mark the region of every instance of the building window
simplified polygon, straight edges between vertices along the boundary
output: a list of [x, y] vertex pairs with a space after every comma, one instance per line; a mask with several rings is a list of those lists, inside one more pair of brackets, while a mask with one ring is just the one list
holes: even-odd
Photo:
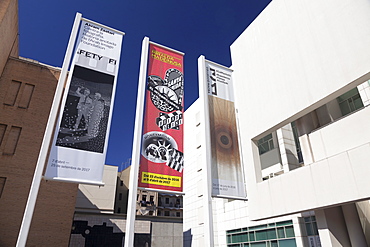
[[120, 186], [123, 186], [123, 181], [121, 179], [120, 183]]
[[118, 206], [117, 213], [121, 213], [121, 208], [119, 207]]
[[304, 220], [307, 233], [307, 236], [312, 236], [319, 235], [317, 226], [315, 216], [311, 216], [309, 217], [305, 217]]
[[18, 142], [22, 128], [14, 126], [12, 126], [9, 133], [8, 137], [6, 141], [4, 150], [3, 154], [8, 155], [14, 155]]
[[260, 156], [261, 155], [273, 149], [274, 149], [273, 139], [272, 132], [264, 137], [258, 140], [257, 144], [258, 146]]
[[157, 215], [160, 216], [161, 216], [162, 212], [159, 210], [158, 209]]
[[291, 123], [291, 125], [293, 133], [296, 149], [298, 157], [298, 160], [300, 164], [304, 162], [303, 159], [302, 151], [300, 145], [299, 139], [298, 132], [295, 120], [294, 122]]
[[295, 235], [293, 228], [293, 224], [291, 220], [286, 221], [254, 226], [230, 230], [226, 232], [227, 242], [227, 246], [259, 246], [290, 247], [296, 247]]
[[122, 200], [122, 193], [119, 193], [119, 200]]
[[14, 106], [17, 97], [21, 86], [21, 82], [17, 81], [11, 81], [11, 82], [7, 91], [6, 96], [4, 100], [4, 103], [5, 105]]
[[343, 117], [344, 116], [361, 108], [364, 106], [358, 91], [357, 87], [354, 88], [338, 97], [337, 100], [339, 104]]
[[153, 216], [153, 211], [149, 211], [149, 215], [152, 216]]
[[29, 106], [32, 96], [35, 86], [30, 84], [25, 83], [23, 90], [18, 106], [20, 108], [27, 109]]
[[6, 178], [7, 177], [0, 177], [0, 199], [3, 192], [5, 186]]
[[164, 214], [164, 216], [170, 216], [170, 212], [169, 211], [165, 211]]
[[150, 196], [150, 202], [154, 202], [154, 196]]
[[4, 137], [7, 126], [8, 125], [2, 124], [0, 124], [0, 145], [1, 145], [3, 138]]
[[146, 201], [147, 195], [142, 195], [142, 201]]
[[180, 212], [176, 212], [176, 217], [181, 217], [181, 216]]
[[169, 198], [165, 198], [165, 204], [169, 204]]

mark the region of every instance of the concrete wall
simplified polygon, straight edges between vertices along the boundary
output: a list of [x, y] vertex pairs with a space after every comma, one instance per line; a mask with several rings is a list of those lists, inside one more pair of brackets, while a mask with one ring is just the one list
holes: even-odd
[[[260, 219], [313, 209], [338, 203], [337, 199], [321, 201], [315, 193], [319, 195], [324, 191], [336, 194], [342, 192], [335, 189], [345, 175], [342, 169], [356, 166], [363, 172], [356, 177], [366, 188], [370, 185], [365, 180], [368, 169], [362, 165], [370, 161], [365, 155], [368, 151], [368, 144], [357, 150], [355, 163], [348, 164], [348, 158], [338, 157], [331, 167], [327, 164], [300, 168], [267, 181], [262, 182], [262, 177], [258, 152], [255, 141], [267, 134], [303, 116], [370, 78], [370, 54], [369, 50], [370, 36], [370, 2], [365, 0], [331, 0], [325, 1], [313, 0], [274, 0], [268, 6], [231, 46], [234, 75], [236, 106], [239, 112], [241, 143], [246, 173], [247, 188], [250, 201], [249, 207], [251, 219]], [[370, 198], [370, 192], [359, 195], [357, 190], [362, 188], [357, 188], [349, 197], [342, 198], [342, 202]], [[314, 176], [311, 172], [315, 171], [315, 175], [323, 174], [331, 169], [331, 180], [326, 176]], [[321, 188], [315, 187], [312, 178], [321, 179]], [[360, 125], [353, 122], [352, 128], [358, 129], [357, 135], [363, 130]], [[342, 133], [338, 131], [338, 139]], [[354, 179], [349, 175], [347, 179]], [[341, 143], [348, 140], [342, 139]]]
[[183, 244], [183, 235], [182, 230], [183, 226], [182, 223], [159, 222], [158, 222], [152, 222], [151, 229], [151, 243], [152, 243], [151, 247], [162, 247], [167, 245], [168, 246], [182, 246]]

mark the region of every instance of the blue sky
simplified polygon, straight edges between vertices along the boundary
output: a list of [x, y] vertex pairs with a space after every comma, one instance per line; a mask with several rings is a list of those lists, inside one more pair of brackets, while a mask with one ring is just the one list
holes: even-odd
[[143, 0], [130, 1], [124, 0], [71, 0], [57, 1], [35, 0], [19, 0], [19, 22], [20, 56], [33, 59], [54, 66], [61, 67], [76, 12], [80, 12], [86, 18], [111, 27], [126, 33], [123, 43], [111, 129], [109, 140], [106, 164], [117, 165], [124, 163], [131, 157], [137, 89], [141, 49], [141, 42], [146, 35], [152, 41], [167, 46], [185, 53], [184, 61], [185, 101], [185, 110], [198, 98], [198, 83], [197, 60], [200, 55], [204, 55], [207, 59], [227, 66], [232, 64], [229, 47], [232, 43], [268, 4], [271, 0], [193, 0], [181, 1], [159, 0], [155, 1]]

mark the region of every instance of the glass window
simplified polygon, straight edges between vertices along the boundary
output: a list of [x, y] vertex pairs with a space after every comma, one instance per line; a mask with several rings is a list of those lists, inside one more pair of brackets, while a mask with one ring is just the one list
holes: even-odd
[[289, 226], [285, 227], [286, 236], [287, 238], [290, 237], [294, 237], [295, 235], [294, 236], [294, 231], [293, 226]]
[[250, 243], [250, 246], [253, 247], [266, 247], [266, 243], [264, 242], [260, 242], [258, 243]]
[[279, 247], [296, 247], [296, 243], [295, 239], [288, 239], [284, 240], [280, 240], [278, 241], [279, 243]]
[[227, 243], [232, 243], [231, 235], [227, 235]]
[[283, 227], [279, 228], [277, 228], [278, 238], [285, 238], [285, 232]]
[[316, 222], [315, 216], [310, 216], [312, 217], [306, 217], [304, 218], [306, 230], [307, 232], [307, 236], [319, 235]]
[[265, 230], [261, 231], [256, 231], [256, 240], [267, 240], [267, 231]]
[[267, 239], [276, 239], [277, 237], [275, 228], [273, 229], [271, 229], [267, 230]]
[[[288, 247], [295, 246], [295, 239], [292, 220], [288, 221], [285, 221], [274, 223], [255, 226], [249, 227], [240, 228], [227, 231], [226, 234], [228, 246], [246, 246], [250, 247], [254, 246], [275, 247], [287, 246]], [[276, 229], [276, 225], [280, 225], [280, 227]], [[280, 242], [280, 240], [290, 240], [286, 241]]]
[[260, 155], [269, 151], [273, 149], [274, 149], [274, 147], [272, 133], [264, 137], [259, 140], [258, 139], [257, 146], [258, 144], [259, 153]]
[[338, 97], [337, 100], [339, 104], [343, 117], [344, 116], [363, 107], [363, 103], [359, 94], [357, 87], [354, 88]]

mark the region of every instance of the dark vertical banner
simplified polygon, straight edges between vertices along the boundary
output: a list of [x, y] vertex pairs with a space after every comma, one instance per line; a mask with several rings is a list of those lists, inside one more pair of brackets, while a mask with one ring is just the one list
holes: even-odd
[[73, 60], [64, 95], [57, 125], [45, 175], [45, 179], [82, 183], [101, 184], [105, 160], [107, 146], [115, 92], [115, 88], [118, 72], [123, 33], [84, 19], [81, 23]]
[[240, 154], [234, 101], [234, 97], [232, 75], [232, 70], [206, 60], [205, 66], [208, 94], [208, 106], [210, 130], [211, 156], [212, 157], [210, 162], [212, 179], [212, 196], [219, 196], [244, 197], [246, 196], [244, 183], [242, 166]]
[[183, 61], [183, 54], [181, 53], [150, 42], [149, 49], [148, 73], [146, 89], [146, 100], [143, 131], [140, 165], [138, 186], [141, 187], [161, 190], [178, 191], [182, 192], [184, 162], [183, 149], [183, 96], [184, 90]]

